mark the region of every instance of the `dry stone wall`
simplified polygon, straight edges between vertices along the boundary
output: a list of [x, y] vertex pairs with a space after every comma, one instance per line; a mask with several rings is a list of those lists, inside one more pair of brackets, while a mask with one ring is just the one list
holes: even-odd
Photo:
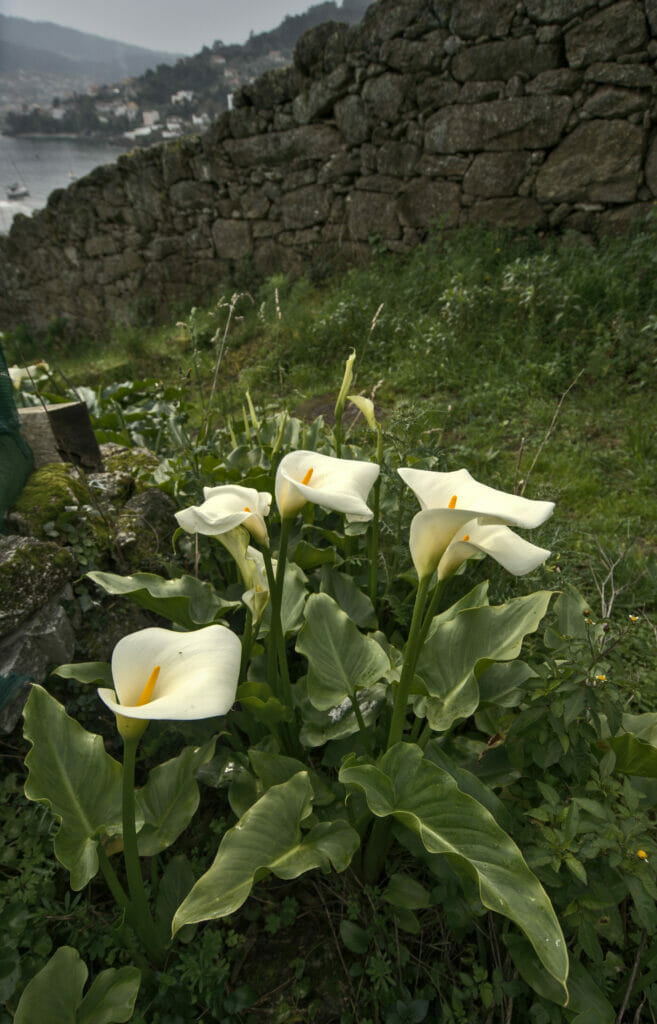
[[301, 270], [339, 250], [351, 259], [375, 235], [389, 250], [404, 251], [421, 241], [433, 223], [451, 227], [481, 223], [533, 229], [620, 230], [651, 209], [657, 195], [657, 0], [377, 0], [357, 28], [330, 22], [307, 33], [296, 46], [293, 66], [266, 74], [238, 95], [235, 109], [219, 118], [205, 135], [126, 155], [51, 197], [46, 209], [30, 219], [17, 217], [9, 237], [0, 241], [0, 328], [24, 321], [38, 328], [60, 314], [88, 332], [102, 334], [110, 321], [159, 313], [172, 300], [198, 301], [246, 260], [261, 274]]

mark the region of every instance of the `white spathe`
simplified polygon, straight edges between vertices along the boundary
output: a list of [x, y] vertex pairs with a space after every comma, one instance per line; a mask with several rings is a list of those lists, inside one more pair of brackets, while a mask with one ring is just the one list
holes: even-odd
[[[99, 687], [98, 696], [119, 717], [146, 720], [197, 720], [226, 714], [234, 703], [240, 667], [241, 645], [239, 638], [223, 625], [211, 625], [195, 631], [184, 633], [157, 627], [150, 627], [125, 636], [116, 645], [112, 656], [111, 667], [115, 690]], [[147, 703], [137, 706], [148, 680], [157, 665], [159, 672], [153, 693]]]
[[283, 519], [294, 517], [308, 501], [328, 509], [345, 514], [349, 520], [369, 521], [373, 514], [367, 503], [367, 498], [381, 468], [375, 463], [340, 459], [315, 452], [303, 451], [290, 452], [282, 459], [277, 471], [275, 485], [276, 502]]
[[484, 517], [491, 522], [500, 522], [510, 526], [517, 526], [531, 529], [539, 526], [547, 520], [554, 510], [554, 502], [533, 500], [491, 488], [476, 481], [466, 469], [446, 473], [406, 468], [401, 468], [397, 471], [406, 484], [412, 489], [419, 501], [422, 509], [448, 509], [455, 498], [454, 510], [470, 511], [470, 518]]
[[[479, 520], [471, 520], [465, 524], [448, 545], [438, 563], [437, 570], [438, 580], [445, 579], [452, 575], [464, 561], [478, 553], [490, 556], [512, 575], [521, 576], [533, 571], [549, 557], [550, 551], [532, 544], [516, 534], [505, 525], [483, 523]], [[428, 514], [421, 512], [417, 516], [423, 516]]]
[[239, 526], [245, 526], [257, 542], [268, 545], [269, 541], [264, 517], [269, 513], [271, 502], [271, 494], [238, 485], [224, 485], [215, 487], [204, 487], [204, 503], [199, 506], [192, 506], [177, 512], [175, 516], [179, 525], [189, 533], [198, 533], [211, 536], [219, 536], [227, 533]]

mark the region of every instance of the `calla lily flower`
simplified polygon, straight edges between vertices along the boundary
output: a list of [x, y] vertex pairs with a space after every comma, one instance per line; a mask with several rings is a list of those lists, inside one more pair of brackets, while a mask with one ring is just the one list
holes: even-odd
[[217, 537], [227, 533], [239, 526], [244, 526], [257, 542], [268, 546], [269, 540], [264, 518], [269, 512], [271, 504], [271, 495], [265, 492], [259, 492], [254, 489], [236, 485], [224, 485], [215, 487], [204, 487], [204, 503], [199, 506], [191, 506], [176, 513], [176, 520], [183, 529], [191, 533], [198, 533]]
[[478, 553], [489, 555], [513, 575], [520, 576], [531, 572], [549, 557], [550, 551], [534, 545], [518, 536], [505, 525], [484, 523], [481, 519], [474, 519], [467, 522], [455, 533], [436, 562], [436, 550], [440, 550], [440, 544], [436, 545], [436, 534], [440, 535], [440, 520], [436, 526], [436, 516], [445, 510], [425, 510], [416, 515], [411, 523], [410, 540], [411, 554], [419, 576], [427, 575], [437, 567], [438, 580], [448, 579], [467, 559]]
[[533, 528], [542, 524], [554, 510], [554, 502], [532, 500], [500, 491], [478, 483], [465, 468], [449, 474], [404, 468], [398, 470], [401, 477], [412, 488], [423, 510], [415, 516], [411, 524], [410, 547], [414, 564], [420, 579], [438, 569], [439, 579], [444, 579], [453, 574], [461, 563], [478, 551], [489, 554], [515, 575], [522, 575], [534, 569], [548, 557], [549, 551], [534, 546], [518, 537], [506, 527], [513, 525]]
[[14, 389], [20, 390], [24, 380], [30, 380], [38, 377], [49, 371], [49, 365], [44, 361], [38, 361], [37, 363], [27, 366], [14, 365], [7, 368]]
[[117, 717], [120, 730], [122, 719], [139, 719], [146, 725], [149, 720], [197, 720], [226, 714], [234, 702], [240, 669], [241, 645], [239, 638], [225, 626], [211, 625], [196, 631], [184, 633], [157, 627], [146, 628], [123, 637], [116, 645], [112, 656], [111, 667], [115, 690], [99, 687], [98, 696]]
[[366, 502], [369, 492], [381, 469], [377, 464], [361, 461], [344, 460], [309, 451], [296, 451], [288, 454], [282, 459], [277, 471], [275, 485], [276, 500], [282, 519], [294, 517], [308, 501], [326, 508], [346, 514], [348, 520], [370, 521], [373, 515]]
[[554, 509], [554, 502], [534, 500], [511, 494], [478, 483], [466, 469], [445, 473], [406, 468], [402, 468], [397, 471], [406, 484], [412, 489], [419, 501], [422, 509], [453, 509], [470, 513], [468, 518], [485, 517], [487, 521], [528, 528], [536, 528], [548, 519]]

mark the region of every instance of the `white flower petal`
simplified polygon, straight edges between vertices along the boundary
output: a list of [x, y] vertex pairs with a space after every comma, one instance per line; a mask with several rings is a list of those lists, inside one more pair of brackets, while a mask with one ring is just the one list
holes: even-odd
[[191, 506], [176, 513], [176, 519], [179, 525], [188, 532], [214, 536], [219, 536], [228, 532], [243, 524], [258, 542], [268, 544], [268, 536], [264, 516], [269, 512], [272, 495], [236, 485], [226, 485], [221, 487], [204, 488], [205, 501], [199, 506]]
[[449, 544], [438, 565], [438, 579], [444, 579], [452, 575], [461, 564], [478, 551], [493, 558], [509, 572], [517, 576], [524, 575], [534, 570], [549, 557], [550, 551], [532, 544], [517, 535], [506, 526], [499, 524], [490, 525], [479, 521], [472, 521], [465, 524], [455, 539]]
[[472, 518], [472, 513], [457, 509], [438, 508], [424, 510], [416, 514], [411, 522], [409, 542], [412, 559], [419, 578], [433, 573], [445, 551], [457, 532]]
[[288, 454], [282, 459], [277, 471], [275, 489], [277, 503], [282, 517], [288, 518], [296, 514], [307, 501], [338, 512], [360, 517], [365, 520], [371, 519], [373, 514], [367, 505], [367, 496], [379, 473], [380, 467], [374, 463], [340, 459], [309, 451], [296, 451]]
[[[112, 655], [112, 672], [116, 693], [108, 689], [98, 689], [99, 696], [114, 713], [129, 718], [191, 720], [226, 714], [234, 702], [240, 666], [241, 645], [237, 636], [224, 626], [212, 625], [196, 631], [185, 633], [153, 627], [130, 634], [118, 642]], [[136, 706], [154, 667], [159, 665], [160, 671], [151, 700], [142, 706]]]
[[406, 484], [412, 489], [419, 501], [422, 509], [435, 508], [447, 508], [451, 500], [456, 496], [456, 508], [469, 509], [473, 516], [486, 517], [490, 521], [528, 528], [534, 528], [542, 524], [554, 511], [554, 502], [534, 500], [500, 491], [477, 482], [466, 469], [444, 473], [406, 468], [402, 468], [397, 471]]

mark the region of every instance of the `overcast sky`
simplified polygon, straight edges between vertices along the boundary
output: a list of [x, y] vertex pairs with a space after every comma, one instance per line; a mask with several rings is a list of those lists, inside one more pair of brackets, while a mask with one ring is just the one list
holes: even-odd
[[216, 39], [222, 39], [225, 43], [246, 41], [250, 31], [259, 32], [274, 28], [286, 16], [301, 13], [318, 0], [55, 0], [0, 0], [0, 12], [34, 21], [47, 21], [86, 32], [157, 50], [193, 54]]

